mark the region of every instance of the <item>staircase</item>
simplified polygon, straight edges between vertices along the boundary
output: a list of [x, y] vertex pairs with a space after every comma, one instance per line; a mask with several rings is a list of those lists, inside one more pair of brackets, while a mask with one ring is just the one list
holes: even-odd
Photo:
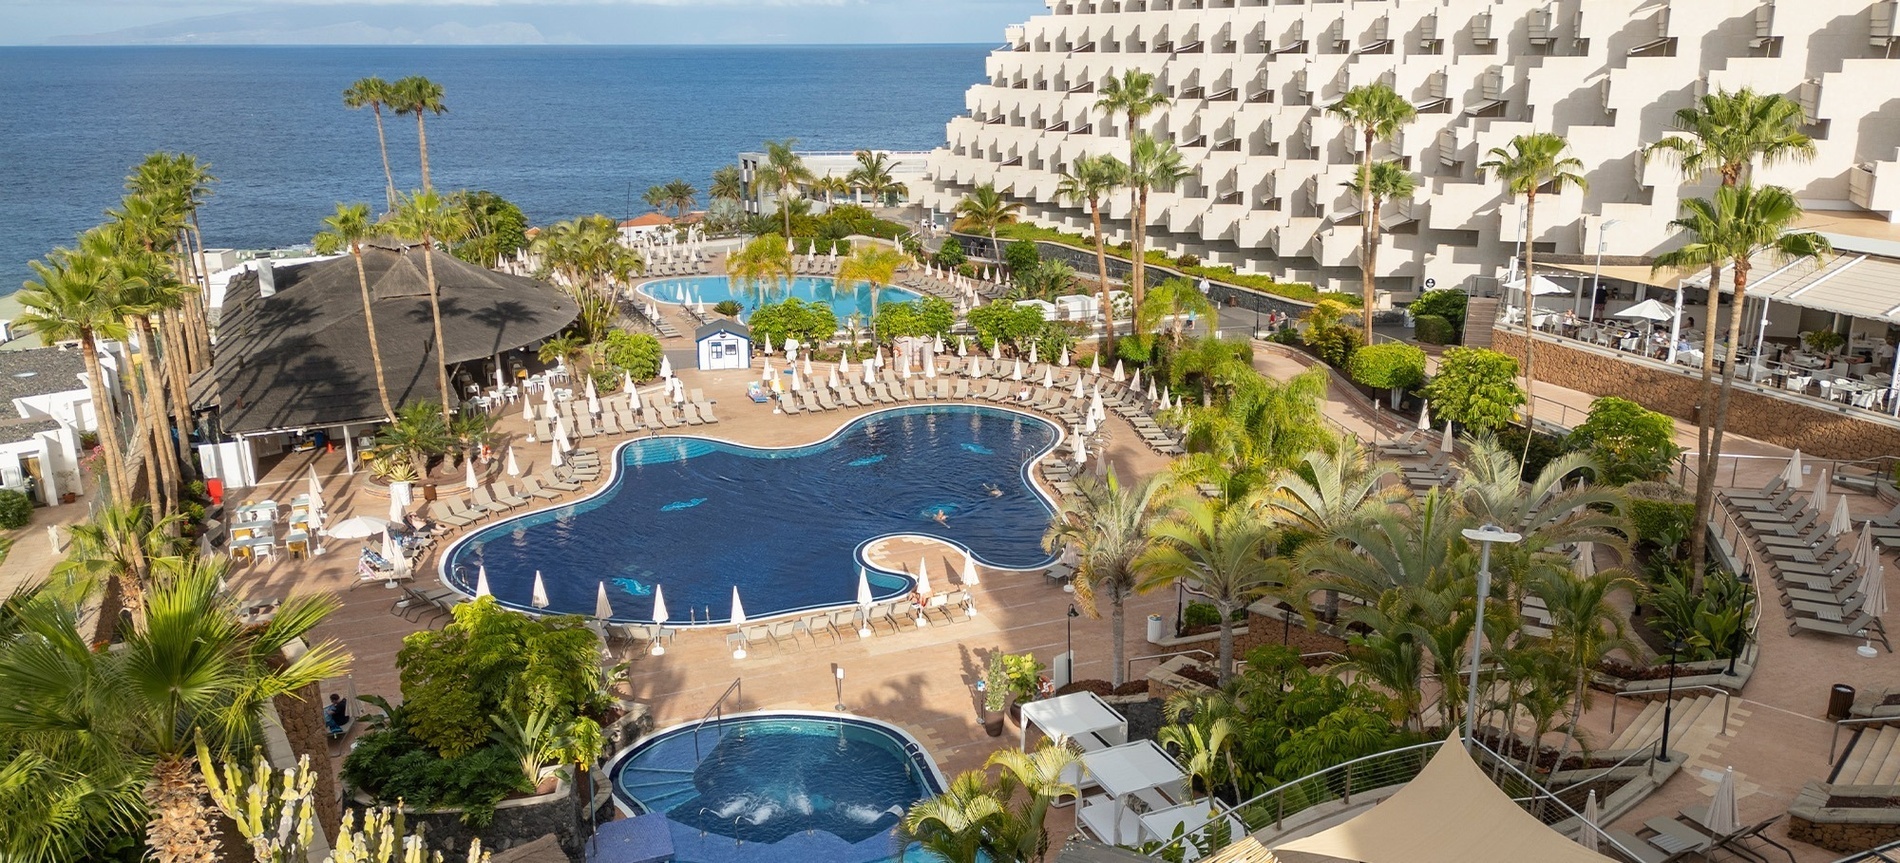
[[695, 770], [628, 766], [619, 775], [619, 787], [649, 812], [665, 812], [699, 793], [693, 779]]
[[[1599, 749], [1619, 752], [1656, 747], [1661, 740], [1666, 700], [1657, 700], [1648, 704], [1637, 718], [1608, 746]], [[1676, 699], [1671, 721], [1671, 751], [1685, 751], [1682, 742], [1699, 720], [1706, 717], [1712, 719], [1719, 730], [1722, 706], [1718, 697], [1712, 694]]]
[[1489, 348], [1493, 345], [1493, 330], [1498, 316], [1499, 300], [1495, 298], [1469, 297], [1467, 303], [1462, 344], [1468, 347]]
[[1900, 785], [1900, 726], [1891, 725], [1864, 729], [1857, 733], [1841, 762], [1829, 780], [1833, 785]]

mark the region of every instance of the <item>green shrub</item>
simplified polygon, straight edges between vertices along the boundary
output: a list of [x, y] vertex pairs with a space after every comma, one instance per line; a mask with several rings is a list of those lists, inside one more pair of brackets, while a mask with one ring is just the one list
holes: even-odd
[[[1196, 262], [1191, 264], [1170, 258], [1162, 250], [1149, 250], [1145, 256], [1147, 261], [1156, 265], [1171, 267], [1190, 277], [1205, 277], [1211, 280], [1309, 303], [1321, 300], [1322, 296], [1311, 284], [1282, 282], [1265, 275], [1243, 275], [1226, 265], [1210, 266]], [[1094, 253], [1093, 237], [1067, 233], [1022, 222], [1000, 227], [997, 232], [999, 238], [1038, 240], [1053, 242]], [[1132, 259], [1128, 245], [1105, 245], [1106, 254], [1124, 261]], [[1324, 298], [1335, 299], [1355, 308], [1360, 302], [1358, 295], [1328, 294]]]
[[1042, 259], [1035, 243], [1027, 240], [1019, 240], [1008, 243], [1004, 248], [1003, 255], [1010, 272], [1019, 275], [1040, 263]]
[[[1183, 626], [1188, 629], [1217, 626], [1220, 622], [1219, 610], [1213, 603], [1190, 602], [1182, 612]], [[1236, 608], [1230, 617], [1236, 622], [1245, 622], [1247, 611], [1243, 608]]]
[[474, 827], [484, 827], [492, 820], [495, 805], [512, 793], [531, 791], [533, 787], [513, 755], [503, 745], [489, 744], [452, 759], [440, 756], [412, 736], [400, 730], [387, 730], [361, 735], [344, 761], [341, 775], [351, 787], [384, 802], [403, 801], [406, 805], [422, 808], [463, 808], [462, 822]]
[[1525, 395], [1516, 382], [1519, 367], [1518, 360], [1489, 349], [1455, 347], [1447, 350], [1441, 360], [1438, 374], [1429, 381], [1424, 390], [1434, 416], [1442, 420], [1451, 420], [1475, 431], [1494, 431], [1512, 423], [1517, 407], [1525, 402]]
[[913, 302], [880, 304], [874, 323], [877, 337], [884, 342], [896, 338], [947, 334], [954, 324], [955, 312], [948, 301], [938, 297], [926, 297]]
[[612, 330], [604, 341], [604, 357], [613, 368], [631, 375], [636, 380], [648, 380], [657, 376], [661, 365], [662, 348], [658, 340], [650, 334]]
[[804, 301], [796, 297], [789, 297], [780, 302], [764, 305], [756, 309], [748, 323], [755, 340], [762, 341], [769, 337], [775, 346], [784, 344], [787, 338], [796, 338], [803, 344], [817, 345], [833, 337], [838, 329], [837, 316], [829, 304]]
[[13, 530], [24, 527], [30, 522], [33, 506], [32, 501], [22, 492], [9, 489], [0, 489], [0, 529]]
[[975, 331], [980, 345], [986, 352], [999, 340], [1026, 354], [1030, 342], [1042, 334], [1045, 322], [1043, 308], [1032, 305], [1018, 305], [1006, 300], [993, 302], [971, 309], [966, 316], [968, 322]]
[[1680, 661], [1728, 659], [1746, 643], [1745, 626], [1756, 598], [1750, 585], [1727, 571], [1716, 569], [1708, 572], [1699, 593], [1693, 587], [1693, 578], [1686, 563], [1673, 563], [1662, 567], [1651, 585], [1643, 591], [1643, 603], [1654, 610], [1648, 622], [1651, 628], [1668, 639], [1680, 641], [1687, 645], [1687, 653], [1678, 657]]
[[1692, 502], [1678, 502], [1633, 498], [1629, 502], [1628, 516], [1638, 540], [1653, 543], [1668, 553], [1689, 537], [1694, 521], [1694, 506]]
[[1417, 341], [1427, 344], [1444, 345], [1455, 344], [1458, 340], [1458, 332], [1445, 318], [1435, 315], [1415, 315], [1414, 320], [1414, 336]]
[[1363, 337], [1359, 328], [1345, 325], [1342, 320], [1350, 308], [1337, 300], [1329, 299], [1320, 302], [1300, 320], [1300, 341], [1319, 358], [1337, 368], [1345, 368], [1356, 350], [1361, 346]]
[[934, 261], [938, 267], [958, 267], [966, 261], [966, 255], [959, 240], [953, 236], [945, 239], [943, 243], [935, 254]]
[[718, 302], [713, 308], [714, 312], [720, 315], [731, 318], [736, 317], [740, 314], [743, 308], [737, 301], [728, 299]]
[[1422, 349], [1409, 344], [1390, 342], [1363, 347], [1353, 352], [1349, 364], [1349, 373], [1353, 380], [1375, 389], [1405, 389], [1415, 387], [1424, 381], [1426, 356]]
[[1527, 481], [1534, 479], [1552, 460], [1568, 452], [1564, 439], [1540, 432], [1531, 439], [1527, 452], [1525, 444], [1525, 428], [1520, 425], [1508, 425], [1493, 431], [1494, 436], [1503, 450], [1515, 458], [1523, 454], [1520, 476]]
[[1422, 293], [1407, 307], [1414, 318], [1429, 315], [1441, 318], [1450, 324], [1454, 333], [1462, 331], [1469, 296], [1460, 290], [1434, 290]]
[[1201, 260], [1198, 256], [1191, 253], [1184, 253], [1175, 260], [1175, 264], [1179, 267], [1184, 268], [1191, 268], [1200, 266]]
[[1151, 363], [1154, 351], [1153, 344], [1155, 340], [1150, 336], [1136, 335], [1118, 337], [1115, 347], [1116, 357], [1133, 364], [1144, 365]]
[[1569, 442], [1573, 449], [1586, 450], [1599, 462], [1605, 474], [1599, 481], [1618, 485], [1665, 476], [1683, 449], [1675, 443], [1675, 425], [1672, 417], [1649, 410], [1634, 402], [1616, 397], [1602, 397], [1593, 401], [1587, 420], [1572, 431]]

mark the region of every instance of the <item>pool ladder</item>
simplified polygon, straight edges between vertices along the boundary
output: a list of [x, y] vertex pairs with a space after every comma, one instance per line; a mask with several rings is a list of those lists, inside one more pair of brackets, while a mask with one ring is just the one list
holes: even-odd
[[723, 727], [723, 705], [728, 697], [734, 698], [736, 704], [742, 697], [742, 678], [736, 678], [693, 727], [693, 737], [695, 749], [696, 765], [704, 760], [699, 743], [699, 732], [708, 721], [718, 720], [719, 727]]

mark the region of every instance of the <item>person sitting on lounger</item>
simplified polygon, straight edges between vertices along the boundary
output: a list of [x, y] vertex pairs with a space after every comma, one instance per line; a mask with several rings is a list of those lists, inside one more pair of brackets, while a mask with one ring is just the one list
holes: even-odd
[[1032, 396], [1032, 390], [1030, 386], [1025, 385], [1015, 394], [1015, 399], [1020, 402], [1026, 402], [1030, 400]]
[[347, 705], [341, 699], [339, 695], [332, 693], [329, 697], [329, 703], [324, 710], [324, 721], [328, 732], [332, 735], [339, 735], [343, 733], [350, 720]]

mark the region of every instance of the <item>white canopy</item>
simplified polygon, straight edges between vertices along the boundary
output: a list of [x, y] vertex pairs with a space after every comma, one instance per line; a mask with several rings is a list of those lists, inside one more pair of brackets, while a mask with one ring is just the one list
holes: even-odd
[[1078, 821], [1099, 838], [1117, 845], [1138, 843], [1143, 840], [1141, 823], [1124, 801], [1125, 796], [1149, 789], [1159, 789], [1175, 795], [1184, 783], [1185, 773], [1153, 740], [1142, 740], [1083, 754], [1081, 759], [1086, 770], [1108, 796], [1106, 801], [1091, 797], [1078, 812]]
[[1665, 305], [1653, 299], [1649, 299], [1613, 314], [1613, 317], [1659, 321], [1666, 321], [1674, 318], [1674, 312], [1671, 307]]
[[1276, 846], [1273, 853], [1286, 863], [1323, 859], [1376, 863], [1516, 863], [1532, 859], [1544, 863], [1604, 863], [1605, 858], [1548, 827], [1515, 803], [1475, 765], [1458, 736], [1453, 734], [1416, 778], [1368, 811], [1330, 829]]
[[[1571, 294], [1571, 290], [1539, 274], [1531, 280], [1532, 292], [1533, 296], [1542, 296], [1562, 294]], [[1505, 284], [1510, 290], [1522, 291], [1525, 285], [1525, 280], [1521, 278]]]
[[1021, 745], [1026, 751], [1028, 730], [1032, 724], [1042, 730], [1045, 735], [1058, 740], [1065, 740], [1087, 733], [1097, 733], [1117, 743], [1126, 741], [1126, 720], [1093, 693], [1084, 691], [1048, 699], [1033, 701], [1021, 706]]

